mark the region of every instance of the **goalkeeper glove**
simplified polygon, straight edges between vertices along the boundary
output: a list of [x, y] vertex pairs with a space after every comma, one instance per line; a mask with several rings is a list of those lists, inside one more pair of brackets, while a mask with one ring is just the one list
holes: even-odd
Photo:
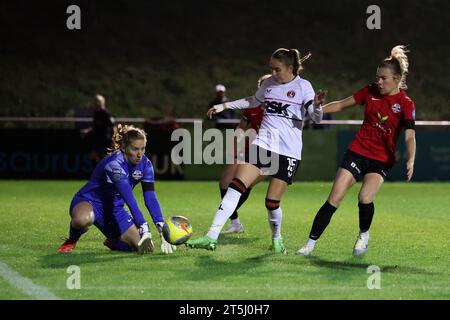
[[149, 228], [148, 223], [146, 222], [142, 224], [139, 228], [139, 233], [142, 238], [143, 234], [151, 232], [149, 230]]
[[144, 222], [139, 228], [139, 233], [141, 237], [140, 241], [138, 243], [138, 249], [139, 253], [153, 252], [154, 248], [154, 244], [152, 240], [152, 236], [149, 230], [149, 228], [147, 222]]
[[169, 243], [165, 240], [162, 233], [160, 234], [161, 244], [161, 252], [165, 254], [169, 254], [176, 250], [176, 246]]
[[161, 244], [161, 252], [165, 253], [163, 254], [168, 254], [174, 252], [172, 251], [176, 250], [176, 246], [174, 245], [172, 245], [165, 240], [162, 232], [164, 224], [164, 222], [159, 222], [155, 224], [160, 234]]

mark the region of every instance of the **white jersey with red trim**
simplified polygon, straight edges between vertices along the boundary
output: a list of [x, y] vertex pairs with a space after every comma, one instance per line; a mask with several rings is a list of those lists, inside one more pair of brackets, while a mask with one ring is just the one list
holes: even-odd
[[253, 143], [267, 150], [289, 157], [301, 160], [302, 142], [302, 134], [303, 118], [308, 109], [313, 103], [315, 94], [310, 82], [297, 75], [293, 80], [287, 83], [283, 84], [278, 83], [271, 77], [265, 80], [262, 85], [255, 94], [255, 98], [263, 104], [265, 111], [258, 135]]

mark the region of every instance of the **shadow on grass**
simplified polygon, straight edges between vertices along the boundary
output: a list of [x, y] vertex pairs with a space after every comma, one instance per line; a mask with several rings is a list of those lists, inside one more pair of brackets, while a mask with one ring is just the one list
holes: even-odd
[[219, 242], [219, 246], [233, 244], [243, 245], [251, 244], [255, 242], [261, 238], [255, 237], [251, 237], [238, 235], [226, 236], [220, 235], [218, 240]]
[[343, 261], [331, 261], [312, 256], [308, 258], [290, 255], [286, 256], [274, 255], [273, 252], [267, 251], [267, 253], [238, 260], [234, 259], [227, 260], [223, 260], [223, 257], [216, 256], [216, 252], [211, 252], [203, 251], [206, 255], [198, 256], [193, 267], [190, 271], [190, 275], [186, 271], [187, 279], [200, 281], [213, 280], [217, 278], [224, 279], [228, 277], [233, 278], [244, 276], [250, 278], [272, 277], [274, 270], [268, 267], [268, 263], [274, 263], [278, 265], [277, 269], [287, 272], [302, 272], [301, 267], [306, 267], [311, 266], [328, 269], [332, 272], [329, 275], [339, 277], [345, 274], [352, 274], [357, 277], [360, 272], [353, 272], [360, 270], [366, 273], [367, 268], [373, 265], [377, 265], [382, 273], [389, 273], [427, 275], [438, 275], [439, 273], [433, 272], [429, 272], [423, 269], [413, 267], [397, 265], [383, 265], [369, 262], [362, 260], [365, 258], [352, 257]]
[[[168, 261], [172, 260], [177, 261], [181, 259], [186, 259], [189, 255], [191, 250], [195, 250], [196, 253], [204, 250], [191, 249], [186, 248], [184, 244], [177, 247], [173, 254], [166, 254], [162, 253], [159, 246], [159, 242], [155, 242], [155, 251], [150, 254], [140, 255], [135, 252], [128, 252], [112, 251], [103, 248], [98, 250], [88, 249], [76, 249], [72, 252], [67, 254], [53, 253], [41, 256], [39, 262], [43, 268], [66, 268], [68, 264], [72, 265], [100, 264], [114, 262], [125, 259], [149, 259], [159, 261]], [[220, 240], [220, 245], [222, 246], [238, 244], [242, 244], [244, 249], [246, 244], [253, 243], [259, 239], [255, 237], [250, 238], [246, 237], [235, 236], [221, 237]]]
[[[217, 278], [221, 279], [229, 277], [232, 278], [244, 276], [250, 278], [259, 278], [265, 274], [269, 277], [273, 275], [273, 270], [266, 268], [268, 263], [292, 265], [292, 257], [275, 254], [269, 249], [270, 245], [268, 242], [266, 253], [255, 255], [255, 252], [246, 254], [245, 250], [251, 245], [260, 240], [260, 237], [252, 237], [237, 235], [222, 236], [222, 234], [219, 239], [219, 247], [214, 252], [201, 249], [187, 249], [202, 255], [197, 257], [193, 267], [190, 271], [190, 280], [213, 280]], [[242, 245], [242, 252], [245, 256], [240, 259], [234, 256], [229, 259], [222, 254], [220, 249], [225, 249], [227, 245]], [[288, 259], [284, 262], [282, 261]]]
[[350, 271], [354, 269], [366, 269], [370, 266], [375, 265], [379, 267], [381, 272], [394, 273], [424, 274], [438, 274], [434, 272], [428, 272], [425, 270], [418, 268], [396, 265], [382, 265], [374, 263], [371, 263], [364, 261], [364, 257], [352, 257], [344, 261], [332, 261], [319, 258], [315, 256], [309, 257], [302, 257], [311, 263], [310, 264], [314, 266], [332, 269], [337, 270], [343, 270]]
[[254, 277], [259, 278], [266, 273], [271, 275], [273, 271], [264, 271], [259, 269], [266, 263], [266, 259], [274, 255], [269, 252], [263, 255], [250, 257], [242, 260], [234, 261], [225, 261], [217, 259], [214, 254], [198, 257], [195, 263], [195, 268], [191, 270], [189, 280], [198, 280], [203, 281], [208, 280], [212, 280], [216, 278], [220, 279], [224, 279], [228, 277], [232, 278], [244, 276], [250, 278]]
[[42, 267], [47, 268], [65, 268], [69, 265], [76, 265], [80, 266], [88, 264], [96, 264], [107, 263], [119, 260], [120, 259], [128, 259], [132, 256], [136, 256], [136, 253], [128, 252], [109, 251], [89, 250], [83, 251], [79, 251], [66, 254], [54, 253], [45, 255], [40, 258], [40, 263]]

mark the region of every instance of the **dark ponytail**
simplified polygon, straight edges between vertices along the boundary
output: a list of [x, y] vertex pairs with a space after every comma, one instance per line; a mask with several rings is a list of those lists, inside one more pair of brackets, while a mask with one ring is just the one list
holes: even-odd
[[280, 60], [284, 65], [288, 66], [292, 66], [292, 72], [294, 76], [299, 75], [300, 73], [303, 69], [302, 63], [306, 60], [311, 56], [311, 53], [309, 53], [305, 56], [301, 57], [300, 51], [296, 49], [293, 49], [279, 48], [272, 54], [272, 58], [275, 59]]

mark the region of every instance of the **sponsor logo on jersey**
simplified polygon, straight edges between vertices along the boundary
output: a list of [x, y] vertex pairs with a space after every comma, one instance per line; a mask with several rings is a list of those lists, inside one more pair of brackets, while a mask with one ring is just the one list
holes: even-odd
[[283, 104], [282, 102], [270, 101], [266, 101], [264, 104], [267, 113], [282, 115], [287, 117], [288, 115], [287, 108], [291, 105], [289, 104]]
[[377, 113], [377, 116], [379, 120], [379, 123], [374, 123], [373, 125], [378, 128], [380, 129], [389, 135], [392, 133], [391, 127], [390, 129], [386, 123], [386, 122], [389, 118], [388, 114], [384, 116], [379, 113]]
[[295, 97], [295, 93], [296, 95], [295, 91], [291, 90], [287, 92], [287, 96], [290, 98], [291, 98]]
[[136, 170], [132, 173], [132, 177], [136, 180], [140, 180], [141, 179], [143, 175], [141, 171], [140, 170]]
[[393, 104], [395, 105], [391, 106], [393, 112], [395, 113], [399, 113], [401, 111], [401, 107], [400, 104]]
[[388, 120], [389, 116], [388, 115], [384, 116], [379, 113], [377, 113], [378, 118], [382, 124], [384, 122], [387, 120]]

